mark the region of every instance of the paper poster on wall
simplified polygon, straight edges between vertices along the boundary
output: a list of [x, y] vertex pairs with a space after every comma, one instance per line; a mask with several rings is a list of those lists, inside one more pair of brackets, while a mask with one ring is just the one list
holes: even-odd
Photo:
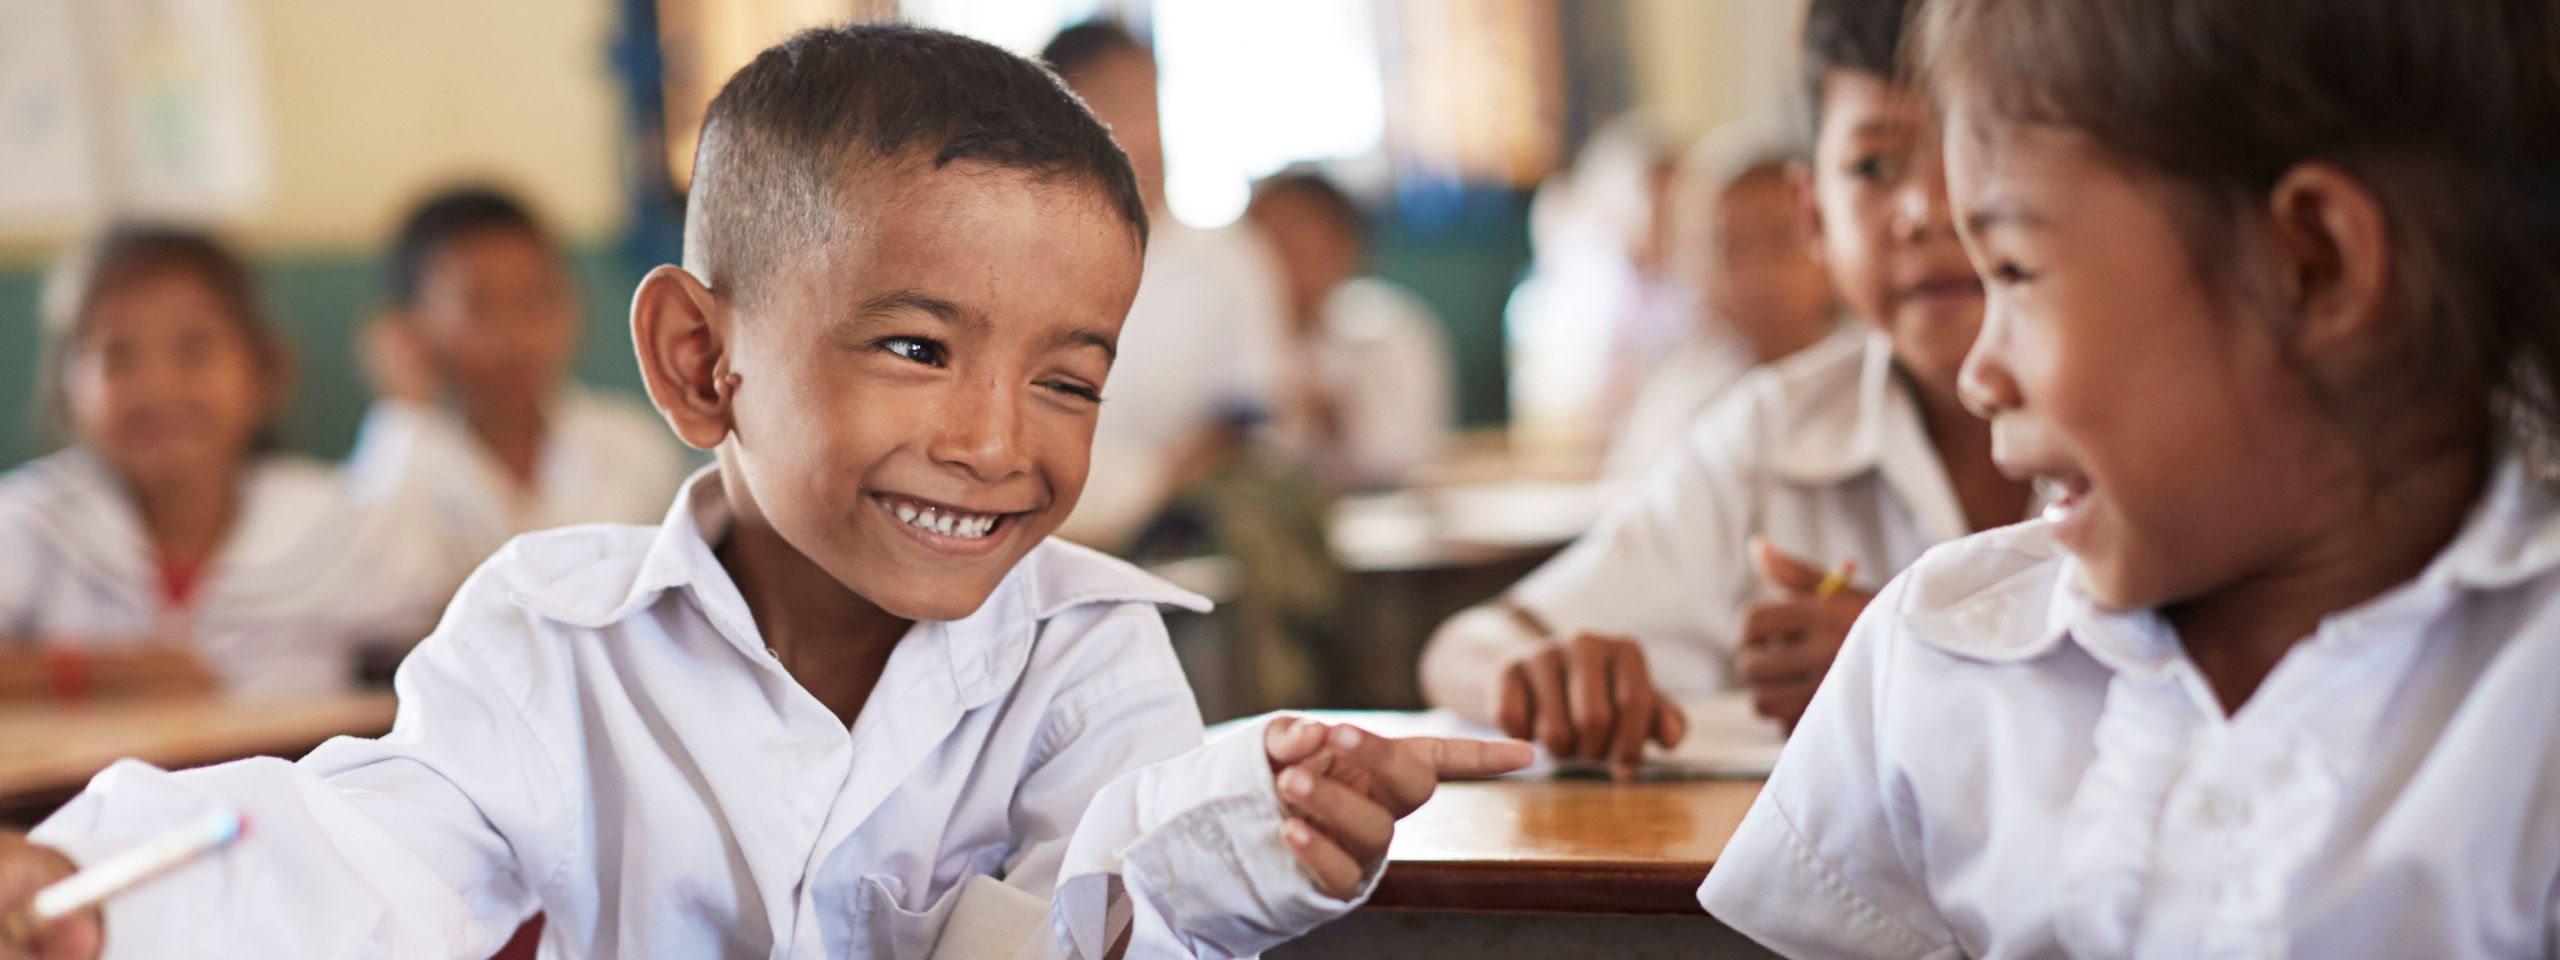
[[266, 203], [272, 178], [267, 125], [250, 15], [244, 0], [11, 0], [0, 4], [0, 234], [13, 239], [54, 239], [112, 217], [142, 217], [193, 222], [236, 222]]

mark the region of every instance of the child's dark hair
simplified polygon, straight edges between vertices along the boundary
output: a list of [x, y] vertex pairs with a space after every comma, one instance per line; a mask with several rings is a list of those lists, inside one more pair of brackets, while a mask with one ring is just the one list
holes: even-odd
[[1825, 78], [1837, 70], [1863, 73], [1889, 81], [1899, 81], [1904, 75], [1901, 58], [1905, 22], [1917, 0], [1812, 0], [1807, 10], [1802, 39], [1802, 80], [1809, 116], [1818, 130]]
[[1275, 198], [1295, 196], [1314, 204], [1340, 229], [1355, 242], [1365, 240], [1368, 221], [1357, 203], [1327, 176], [1307, 166], [1292, 166], [1259, 181], [1254, 185], [1248, 211]]
[[[42, 356], [38, 376], [38, 412], [45, 432], [67, 439], [70, 416], [66, 369], [88, 331], [97, 302], [113, 291], [168, 274], [184, 274], [202, 285], [246, 340], [263, 369], [279, 380], [289, 372], [290, 356], [284, 340], [268, 320], [251, 271], [230, 249], [208, 234], [188, 229], [129, 223], [112, 228], [62, 257], [47, 277], [42, 301]], [[263, 452], [276, 446], [271, 423], [260, 428], [254, 448]]]
[[1052, 74], [1031, 62], [987, 43], [932, 29], [893, 23], [858, 23], [803, 32], [761, 54], [729, 80], [708, 107], [696, 160], [685, 234], [685, 263], [715, 290], [751, 301], [766, 270], [840, 235], [840, 183], [870, 166], [914, 162], [936, 169], [967, 160], [1092, 190], [1119, 214], [1143, 248], [1149, 220], [1128, 159], [1109, 133]]
[[1040, 59], [1061, 77], [1075, 78], [1095, 64], [1115, 55], [1130, 55], [1152, 59], [1152, 53], [1148, 46], [1117, 21], [1107, 18], [1096, 18], [1063, 28], [1042, 48]]
[[388, 281], [390, 298], [396, 306], [414, 306], [431, 259], [460, 241], [492, 232], [521, 232], [549, 246], [549, 234], [531, 210], [510, 193], [490, 185], [471, 185], [445, 189], [423, 200], [404, 217], [391, 251]]
[[2388, 222], [2395, 311], [2407, 317], [2377, 355], [2401, 358], [2346, 382], [2315, 384], [2341, 415], [2379, 417], [2434, 407], [2407, 403], [2416, 396], [2469, 397], [2497, 408], [2514, 437], [2546, 447], [2560, 418], [2550, 387], [2560, 372], [2560, 34], [2560, 6], [2547, 0], [2248, 0], [1931, 0], [1916, 36], [1922, 75], [1942, 93], [1959, 90], [1993, 120], [2070, 130], [2086, 137], [2111, 161], [2175, 185], [2191, 253], [2208, 279], [2232, 281], [2232, 243], [2286, 171], [2305, 162], [2332, 164], [2374, 192]]

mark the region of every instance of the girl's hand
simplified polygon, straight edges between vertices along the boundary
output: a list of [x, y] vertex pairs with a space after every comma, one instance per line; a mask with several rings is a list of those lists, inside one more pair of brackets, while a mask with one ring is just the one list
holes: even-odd
[[77, 871], [75, 865], [59, 851], [27, 842], [22, 834], [0, 830], [0, 960], [90, 960], [100, 955], [103, 945], [102, 915], [94, 908], [63, 919], [41, 929], [29, 929], [24, 913], [35, 893]]
[[1266, 752], [1277, 775], [1278, 790], [1291, 815], [1283, 822], [1283, 838], [1317, 887], [1329, 896], [1346, 900], [1358, 894], [1364, 881], [1383, 865], [1396, 821], [1410, 814], [1428, 799], [1442, 780], [1493, 776], [1525, 767], [1535, 756], [1527, 742], [1421, 737], [1389, 739], [1349, 725], [1333, 725], [1297, 718], [1283, 718], [1266, 727]]

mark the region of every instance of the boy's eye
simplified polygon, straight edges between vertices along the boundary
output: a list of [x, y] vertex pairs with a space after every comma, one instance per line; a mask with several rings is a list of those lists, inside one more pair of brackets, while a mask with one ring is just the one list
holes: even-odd
[[939, 367], [944, 359], [944, 350], [941, 344], [927, 339], [911, 337], [893, 337], [878, 341], [879, 348], [892, 354], [911, 361]]
[[1072, 381], [1052, 380], [1044, 381], [1041, 385], [1051, 390], [1097, 404], [1102, 400], [1099, 390]]
[[1992, 271], [1994, 282], [2006, 285], [2021, 284], [2033, 279], [2034, 275], [2012, 262], [2003, 261], [1997, 264]]
[[1847, 169], [1851, 176], [1864, 181], [1874, 182], [1886, 179], [1889, 169], [1889, 164], [1886, 158], [1879, 154], [1870, 154], [1856, 159], [1849, 164]]

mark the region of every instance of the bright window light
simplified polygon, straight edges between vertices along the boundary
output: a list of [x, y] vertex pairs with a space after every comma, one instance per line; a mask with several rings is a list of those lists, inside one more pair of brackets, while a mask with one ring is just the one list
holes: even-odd
[[1374, 0], [1299, 0], [1287, 3], [1240, 3], [1233, 0], [1154, 0], [1153, 25], [1159, 72], [1168, 202], [1177, 218], [1201, 228], [1229, 223], [1243, 213], [1252, 181], [1294, 162], [1360, 157], [1376, 152], [1383, 140], [1383, 98], [1376, 42]]

